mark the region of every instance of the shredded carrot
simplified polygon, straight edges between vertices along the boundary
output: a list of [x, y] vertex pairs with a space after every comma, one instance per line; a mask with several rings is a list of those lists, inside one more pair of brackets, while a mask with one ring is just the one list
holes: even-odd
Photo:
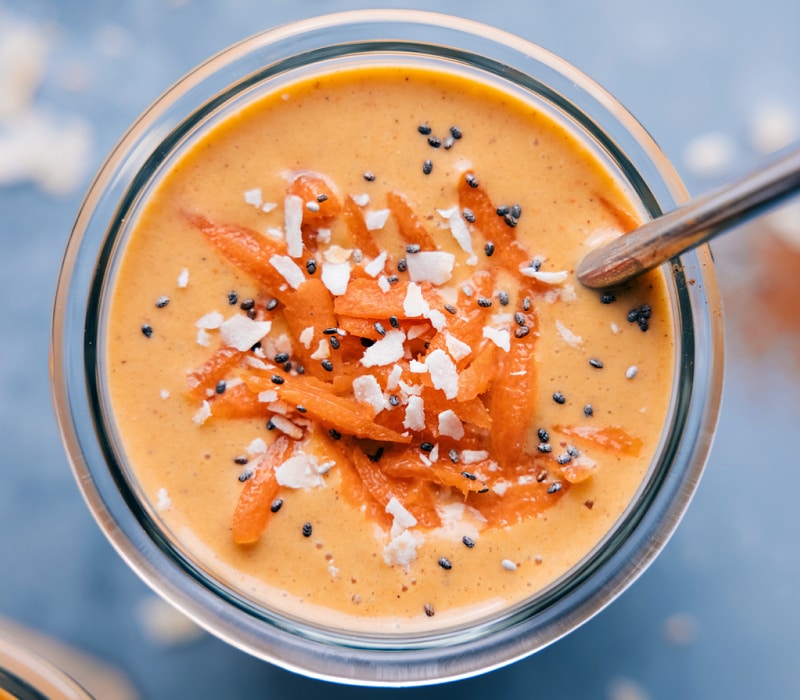
[[379, 248], [375, 239], [368, 229], [364, 215], [361, 207], [354, 201], [352, 197], [348, 196], [345, 200], [342, 212], [342, 215], [354, 244], [358, 248], [366, 255], [373, 258], [378, 256], [380, 252]]
[[556, 426], [553, 430], [568, 436], [577, 438], [588, 442], [602, 448], [613, 450], [632, 456], [638, 455], [642, 448], [644, 442], [639, 438], [631, 435], [625, 430], [618, 426]]
[[187, 376], [187, 385], [192, 395], [204, 399], [207, 391], [214, 390], [220, 380], [224, 379], [227, 372], [241, 361], [245, 353], [234, 348], [226, 346], [222, 346], [198, 369], [190, 371]]
[[323, 226], [339, 215], [342, 208], [341, 203], [331, 184], [323, 177], [310, 173], [302, 173], [293, 179], [287, 189], [287, 194], [299, 196], [303, 203], [303, 223], [312, 226]]
[[387, 194], [387, 204], [397, 222], [400, 234], [406, 243], [420, 245], [422, 249], [436, 251], [437, 247], [434, 240], [414, 211], [406, 197], [397, 191], [392, 191]]

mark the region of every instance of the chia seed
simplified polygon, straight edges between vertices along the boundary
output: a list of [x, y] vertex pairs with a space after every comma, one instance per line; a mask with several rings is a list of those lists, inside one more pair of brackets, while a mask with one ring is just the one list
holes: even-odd
[[360, 339], [360, 343], [363, 347], [368, 348], [374, 345], [375, 341], [369, 338], [365, 337], [361, 337]]
[[462, 538], [462, 543], [468, 548], [472, 548], [476, 545], [475, 544], [474, 540], [470, 537], [466, 535], [465, 534]]
[[246, 316], [252, 320], [256, 319], [256, 312], [255, 308], [251, 308], [246, 311]]
[[387, 277], [387, 279], [388, 283], [393, 285], [394, 284], [398, 283], [399, 279], [396, 275], [392, 275]]
[[340, 342], [338, 336], [339, 335], [331, 335], [333, 336], [329, 336], [330, 344], [333, 349], [338, 350], [340, 347]]
[[168, 305], [170, 300], [168, 296], [162, 295], [157, 298], [155, 305], [158, 308], [163, 308]]
[[282, 367], [285, 372], [290, 372], [292, 368], [292, 362], [288, 361], [284, 363]]
[[391, 406], [395, 407], [399, 405], [400, 401], [399, 397], [395, 394], [391, 394], [388, 400]]
[[431, 134], [432, 130], [430, 126], [427, 122], [423, 123], [418, 126], [418, 132], [423, 135], [427, 135]]
[[246, 465], [248, 462], [248, 457], [245, 455], [236, 455], [233, 460], [235, 464], [242, 465]]
[[627, 379], [631, 379], [635, 377], [636, 376], [638, 372], [638, 368], [634, 365], [629, 367], [628, 368], [625, 375]]
[[586, 404], [583, 409], [583, 412], [585, 416], [590, 417], [593, 415], [593, 406], [590, 404]]
[[449, 559], [445, 557], [441, 557], [438, 561], [439, 566], [446, 570], [448, 570], [452, 569], [452, 564]]
[[561, 490], [562, 486], [561, 482], [556, 481], [551, 484], [547, 489], [547, 493], [549, 494], [553, 494]]
[[476, 475], [469, 472], [463, 471], [462, 470], [461, 475], [464, 477], [469, 480], [474, 481], [477, 479]]
[[423, 174], [428, 175], [432, 172], [433, 168], [433, 164], [431, 160], [428, 159], [423, 162], [422, 170]]
[[255, 300], [252, 298], [247, 298], [242, 300], [240, 304], [240, 308], [245, 311], [249, 310], [254, 309], [255, 305]]
[[452, 126], [451, 126], [449, 130], [451, 135], [454, 139], [458, 140], [462, 138], [463, 134], [460, 128], [454, 125]]
[[272, 503], [270, 507], [271, 512], [274, 513], [278, 512], [281, 508], [283, 504], [283, 499], [279, 498], [276, 498]]
[[305, 414], [307, 412], [307, 408], [304, 406], [299, 404], [296, 406], [296, 410], [300, 413], [301, 413]]
[[374, 328], [377, 333], [382, 336], [386, 336], [386, 332], [385, 328], [382, 323], [378, 322], [374, 322]]
[[495, 247], [494, 243], [490, 242], [487, 242], [484, 247], [484, 251], [486, 256], [491, 257], [495, 251]]
[[373, 182], [376, 178], [376, 176], [371, 171], [367, 171], [363, 173], [363, 179], [369, 182]]
[[523, 338], [529, 334], [530, 329], [527, 325], [523, 325], [515, 329], [515, 338]]
[[511, 208], [510, 213], [515, 219], [519, 219], [521, 215], [522, 212], [521, 207], [519, 204], [514, 204]]
[[227, 387], [227, 384], [225, 380], [219, 380], [216, 385], [215, 390], [216, 394], [220, 395], [224, 393]]
[[420, 450], [426, 453], [430, 453], [434, 448], [434, 446], [432, 443], [425, 441], [427, 442], [422, 442], [420, 445]]
[[392, 327], [396, 329], [399, 327], [399, 321], [396, 316], [393, 315], [389, 317], [389, 322]]
[[464, 208], [462, 212], [463, 218], [469, 223], [473, 223], [476, 221], [476, 217], [473, 211], [468, 208]]
[[282, 364], [289, 360], [289, 354], [284, 352], [274, 355], [274, 362], [277, 364]]
[[301, 375], [305, 374], [305, 368], [301, 365], [297, 364], [295, 368], [295, 372], [299, 375]]
[[153, 333], [153, 329], [151, 325], [145, 323], [141, 327], [141, 331], [145, 337], [150, 338], [152, 337]]
[[426, 603], [423, 608], [425, 613], [427, 617], [432, 617], [435, 615], [435, 611], [433, 607], [430, 603]]
[[501, 217], [506, 215], [509, 214], [510, 210], [508, 206], [504, 205], [501, 205], [496, 208], [496, 214]]
[[514, 315], [514, 321], [520, 326], [525, 326], [526, 324], [526, 320], [524, 314], [520, 312], [515, 312]]
[[277, 307], [278, 303], [278, 299], [273, 297], [267, 302], [266, 307], [266, 311], [270, 311], [274, 310]]
[[451, 314], [455, 314], [456, 312], [456, 308], [449, 304], [445, 304], [444, 307], [446, 311]]
[[478, 188], [479, 184], [478, 180], [473, 173], [466, 173], [465, 179], [468, 185], [472, 188]]
[[272, 375], [271, 379], [272, 383], [277, 384], [275, 385], [280, 385], [284, 383], [284, 378], [279, 375]]
[[566, 403], [566, 399], [562, 392], [555, 392], [552, 397], [555, 402], [562, 405]]
[[228, 297], [228, 303], [231, 305], [235, 305], [238, 301], [238, 294], [235, 290], [231, 290], [228, 294], [227, 299]]
[[510, 302], [508, 293], [504, 291], [501, 291], [497, 293], [499, 303], [503, 306], [507, 306]]
[[611, 293], [603, 293], [600, 297], [600, 304], [609, 304], [613, 303], [616, 299], [615, 295]]
[[406, 247], [406, 253], [411, 254], [415, 254], [420, 252], [421, 248], [422, 247], [418, 244], [408, 244]]
[[407, 262], [405, 258], [400, 258], [402, 259], [398, 260], [397, 266], [397, 270], [400, 272], [405, 272], [407, 269]]
[[254, 475], [254, 471], [251, 469], [247, 469], [243, 471], [238, 475], [238, 481], [243, 483], [250, 479]]
[[374, 454], [367, 455], [369, 460], [374, 463], [379, 461], [383, 455], [384, 451], [384, 446], [380, 446]]
[[569, 445], [567, 447], [567, 453], [572, 457], [576, 458], [580, 456], [580, 451], [575, 446]]
[[319, 202], [315, 201], [311, 200], [313, 201], [308, 201], [305, 205], [308, 210], [314, 212], [318, 212], [320, 209]]
[[552, 447], [553, 446], [548, 443], [543, 442], [538, 445], [538, 450], [540, 453], [547, 454], [552, 452]]
[[478, 307], [479, 306], [483, 308], [488, 308], [492, 306], [492, 301], [490, 298], [484, 297], [479, 297], [477, 300]]
[[434, 135], [430, 135], [427, 140], [429, 145], [434, 148], [441, 148], [442, 142], [440, 138]]
[[531, 306], [531, 301], [529, 297], [525, 297], [522, 302], [522, 310], [526, 312], [530, 310]]
[[455, 449], [450, 449], [448, 453], [448, 456], [452, 463], [456, 464], [459, 463], [460, 459], [458, 453]]
[[315, 274], [317, 267], [316, 261], [313, 259], [308, 259], [306, 263], [306, 269], [309, 275]]
[[322, 203], [328, 200], [328, 196], [324, 193], [320, 193], [316, 198], [318, 203]]
[[543, 428], [539, 428], [537, 431], [537, 435], [539, 439], [543, 442], [549, 442], [550, 438], [549, 434], [547, 430]]
[[512, 228], [516, 227], [518, 222], [517, 218], [512, 215], [513, 214], [507, 213], [503, 218], [506, 225]]
[[328, 327], [323, 330], [323, 334], [326, 335], [334, 335], [338, 334], [338, 330], [340, 330], [336, 327]]
[[333, 428], [329, 429], [329, 435], [335, 440], [340, 440], [342, 436], [341, 433]]
[[589, 361], [590, 366], [591, 366], [595, 368], [600, 369], [604, 367], [604, 363], [600, 360], [595, 358], [590, 358]]
[[312, 524], [309, 522], [307, 522], [303, 524], [302, 528], [302, 532], [303, 536], [307, 538], [311, 536], [313, 528], [312, 529]]
[[452, 136], [447, 136], [443, 142], [443, 146], [445, 150], [449, 150], [454, 145], [455, 141]]
[[537, 258], [534, 258], [531, 262], [529, 266], [529, 267], [538, 272], [541, 268], [542, 263], [541, 259]]
[[333, 372], [333, 364], [329, 359], [326, 359], [322, 360], [321, 365], [323, 369], [329, 372]]

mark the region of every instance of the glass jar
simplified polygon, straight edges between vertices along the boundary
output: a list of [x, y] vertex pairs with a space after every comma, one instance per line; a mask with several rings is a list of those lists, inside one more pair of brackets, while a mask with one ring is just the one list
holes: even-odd
[[676, 326], [676, 368], [669, 419], [657, 454], [635, 499], [603, 541], [556, 583], [518, 605], [471, 624], [426, 634], [355, 634], [282, 615], [247, 600], [187, 554], [173, 534], [161, 526], [125, 464], [105, 398], [99, 344], [111, 278], [130, 220], [160, 174], [202, 134], [245, 104], [282, 83], [333, 66], [381, 60], [414, 62], [427, 67], [447, 66], [526, 95], [572, 131], [614, 172], [653, 218], [688, 198], [675, 171], [643, 128], [609, 94], [567, 63], [531, 43], [490, 27], [457, 18], [415, 11], [374, 10], [319, 17], [267, 31], [240, 43], [204, 63], [165, 93], [131, 128], [106, 161], [86, 196], [67, 248], [56, 295], [52, 341], [53, 394], [59, 424], [78, 484], [96, 520], [122, 557], [157, 592], [213, 634], [258, 657], [313, 677], [367, 685], [419, 685], [466, 677], [510, 663], [548, 645], [595, 615], [632, 583], [663, 547], [688, 505], [707, 459], [717, 419], [722, 386], [722, 319], [710, 252], [703, 246], [670, 262], [666, 272]]

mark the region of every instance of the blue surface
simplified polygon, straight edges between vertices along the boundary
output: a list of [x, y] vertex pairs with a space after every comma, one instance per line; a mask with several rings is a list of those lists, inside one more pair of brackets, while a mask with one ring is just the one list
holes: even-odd
[[[619, 600], [576, 632], [530, 659], [476, 679], [411, 692], [356, 689], [304, 679], [259, 662], [206, 635], [188, 645], [159, 645], [144, 632], [138, 610], [151, 594], [111, 549], [85, 509], [64, 457], [50, 405], [47, 364], [51, 305], [61, 255], [89, 178], [130, 122], [160, 93], [203, 58], [263, 28], [315, 14], [374, 5], [352, 0], [224, 0], [152, 0], [120, 1], [0, 0], [0, 30], [24, 21], [46, 29], [50, 44], [42, 83], [32, 102], [61, 119], [80, 117], [90, 127], [92, 150], [77, 186], [55, 196], [26, 181], [0, 187], [0, 305], [4, 338], [0, 344], [0, 475], [0, 612], [112, 663], [129, 675], [143, 698], [348, 697], [480, 698], [485, 697], [567, 697], [623, 699], [797, 697], [797, 651], [800, 647], [800, 518], [797, 514], [800, 336], [784, 331], [757, 352], [747, 338], [761, 327], [756, 255], [742, 230], [715, 244], [723, 296], [727, 303], [729, 355], [726, 395], [717, 440], [704, 480], [679, 530], [655, 564]], [[800, 4], [793, 0], [763, 0], [759, 3], [611, 0], [601, 3], [496, 0], [492, 2], [428, 0], [383, 5], [453, 12], [510, 30], [561, 55], [604, 85], [643, 122], [679, 169], [691, 191], [700, 192], [755, 163], [759, 154], [749, 141], [759, 106], [773, 102], [800, 124]], [[692, 138], [719, 131], [734, 146], [723, 170], [707, 177], [685, 157]], [[687, 633], [684, 640], [671, 631], [670, 620]], [[67, 71], [83, 79], [69, 84]]]

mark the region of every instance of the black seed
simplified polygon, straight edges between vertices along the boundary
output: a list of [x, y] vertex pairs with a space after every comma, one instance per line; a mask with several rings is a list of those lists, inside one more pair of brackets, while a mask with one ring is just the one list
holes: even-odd
[[508, 226], [512, 228], [516, 227], [518, 221], [516, 217], [509, 213], [504, 216], [503, 218], [505, 222]]
[[446, 311], [451, 314], [455, 314], [456, 312], [456, 308], [449, 304], [445, 304], [444, 307]]
[[449, 150], [453, 146], [455, 141], [452, 136], [447, 136], [443, 142], [443, 147], [447, 150]]
[[163, 308], [168, 305], [170, 300], [168, 296], [162, 295], [157, 298], [155, 305], [158, 308]]
[[283, 499], [279, 498], [276, 498], [272, 503], [270, 507], [271, 512], [274, 513], [278, 512], [281, 508], [283, 504]]
[[255, 319], [257, 314], [255, 308], [251, 308], [246, 311], [246, 313], [247, 317], [251, 319]]
[[396, 275], [392, 275], [392, 276], [387, 277], [387, 281], [391, 284], [395, 284], [398, 283], [399, 279]]
[[514, 319], [516, 323], [520, 326], [525, 326], [526, 324], [526, 320], [524, 314], [520, 312], [515, 312], [514, 315]]
[[477, 491], [477, 493], [482, 494], [487, 493], [489, 490], [490, 489], [486, 486], [483, 487]]
[[535, 258], [531, 261], [529, 267], [534, 269], [534, 271], [539, 271], [541, 267], [542, 263], [541, 259]]
[[233, 460], [236, 464], [240, 465], [244, 465], [248, 463], [248, 457], [245, 455], [237, 455]]
[[296, 410], [300, 413], [305, 413], [307, 412], [307, 408], [304, 406], [300, 404], [299, 403], [296, 407]]
[[295, 368], [295, 372], [300, 375], [302, 375], [306, 372], [303, 366], [298, 364]]
[[461, 475], [469, 480], [475, 481], [477, 479], [476, 475], [466, 471], [461, 471]]
[[502, 306], [507, 306], [509, 303], [509, 297], [508, 293], [504, 291], [500, 291], [497, 296], [499, 301]]
[[427, 140], [429, 145], [434, 148], [438, 148], [443, 144], [440, 138], [436, 136], [430, 135]]
[[429, 453], [434, 449], [434, 445], [432, 443], [428, 442], [423, 442], [420, 444], [420, 448], [424, 453]]
[[635, 307], [637, 308], [632, 309], [628, 312], [626, 317], [628, 322], [632, 323], [637, 322], [640, 316], [640, 307]]
[[149, 338], [152, 337], [153, 333], [153, 329], [151, 325], [145, 323], [141, 326], [141, 330], [145, 337]]
[[308, 259], [306, 263], [306, 269], [309, 275], [315, 274], [317, 267], [316, 261], [313, 259]]
[[648, 304], [644, 304], [639, 308], [640, 314], [640, 318], [650, 319], [652, 312], [651, 308]]
[[547, 492], [548, 494], [552, 494], [557, 492], [561, 490], [562, 486], [561, 482], [554, 482], [548, 487]]
[[427, 135], [431, 134], [432, 130], [430, 126], [427, 122], [423, 123], [418, 126], [418, 132], [423, 135]]
[[282, 352], [283, 353], [279, 353], [274, 356], [274, 362], [278, 364], [281, 364], [287, 361], [290, 357], [288, 353]]
[[405, 272], [407, 269], [407, 262], [405, 258], [400, 258], [402, 259], [398, 260], [397, 266], [397, 270], [400, 272]]
[[278, 304], [278, 300], [277, 299], [273, 297], [268, 301], [266, 305], [266, 309], [267, 311], [271, 311], [275, 309], [276, 308]]
[[466, 221], [470, 223], [474, 223], [476, 219], [474, 212], [468, 208], [464, 208], [462, 212], [463, 217]]
[[539, 484], [540, 483], [544, 481], [548, 478], [548, 474], [546, 470], [543, 469], [539, 471], [539, 472], [536, 476], [536, 480]]
[[547, 430], [543, 428], [539, 428], [537, 431], [537, 435], [539, 439], [543, 442], [549, 442], [550, 439], [549, 434]]
[[384, 447], [380, 446], [375, 453], [370, 455], [367, 455], [369, 460], [374, 463], [378, 462], [383, 455], [384, 451]]
[[490, 298], [484, 297], [480, 297], [477, 299], [477, 303], [480, 307], [484, 308], [488, 308], [492, 306], [492, 301]]
[[439, 566], [446, 570], [448, 570], [452, 569], [452, 564], [449, 559], [445, 557], [441, 557], [438, 561]]
[[521, 207], [519, 204], [514, 204], [511, 208], [510, 212], [512, 216], [516, 219], [520, 218], [522, 212]]
[[431, 173], [433, 169], [433, 165], [432, 161], [428, 159], [423, 162], [422, 170], [423, 174], [427, 175]]
[[476, 545], [475, 544], [474, 540], [470, 537], [466, 535], [462, 537], [462, 543], [468, 548], [472, 548]]
[[360, 340], [361, 345], [366, 348], [371, 347], [376, 342], [371, 339], [366, 337], [361, 337]]
[[551, 453], [552, 451], [552, 447], [549, 443], [545, 443], [543, 442], [538, 445], [538, 451], [544, 454]]
[[395, 329], [399, 327], [399, 321], [396, 316], [393, 315], [389, 317], [389, 322], [391, 326]]
[[235, 290], [231, 290], [228, 294], [227, 298], [230, 305], [235, 305], [238, 301], [238, 294]]
[[323, 334], [327, 335], [331, 335], [338, 334], [338, 330], [340, 330], [336, 327], [328, 327], [323, 330]]
[[531, 301], [529, 297], [525, 297], [522, 302], [522, 307], [523, 311], [529, 311], [531, 307]]
[[501, 205], [496, 208], [496, 212], [498, 216], [504, 216], [508, 214], [509, 214], [510, 210], [508, 206], [504, 205]]
[[216, 385], [215, 390], [216, 394], [223, 394], [227, 388], [227, 384], [225, 380], [219, 380]]
[[565, 404], [566, 400], [565, 396], [560, 392], [555, 392], [552, 397], [555, 402], [559, 404]]
[[375, 322], [374, 327], [376, 331], [379, 335], [384, 336], [386, 335], [386, 331], [384, 326], [379, 322]]
[[435, 615], [435, 611], [433, 607], [430, 603], [426, 603], [424, 606], [424, 611], [427, 617], [432, 617]]
[[290, 372], [292, 368], [292, 364], [291, 361], [284, 362], [282, 367], [285, 372]]
[[250, 349], [250, 350], [254, 352], [258, 349], [262, 347], [262, 345], [261, 341], [258, 341], [252, 345]]
[[302, 532], [303, 536], [307, 538], [311, 536], [312, 532], [312, 524], [309, 522], [307, 522], [303, 524], [302, 528]]
[[338, 335], [331, 335], [330, 337], [329, 335], [330, 344], [333, 349], [339, 349], [340, 347], [340, 341], [338, 337]]
[[572, 445], [568, 445], [567, 448], [567, 453], [571, 456], [575, 458], [579, 457], [580, 456], [580, 452], [577, 447], [576, 447]]
[[329, 359], [326, 359], [322, 360], [321, 365], [326, 371], [331, 372], [333, 371], [333, 364]]
[[240, 304], [240, 308], [245, 311], [252, 310], [255, 306], [255, 300], [252, 298], [247, 298], [242, 300]]
[[588, 417], [592, 416], [593, 414], [593, 406], [590, 404], [586, 404], [583, 409], [583, 413]]
[[638, 325], [643, 332], [648, 330], [649, 328], [649, 322], [646, 318], [642, 317], [640, 317], [637, 322]]
[[254, 471], [251, 469], [246, 469], [239, 474], [237, 478], [239, 482], [245, 482], [251, 478], [254, 475]]
[[266, 429], [269, 431], [271, 431], [275, 429], [275, 426], [271, 419], [266, 423]]
[[457, 140], [462, 138], [463, 134], [460, 128], [454, 125], [452, 126], [451, 126], [449, 130], [452, 137]]
[[495, 247], [494, 243], [490, 242], [487, 242], [484, 247], [484, 251], [486, 256], [491, 257], [495, 251]]
[[370, 171], [366, 171], [363, 173], [363, 177], [366, 181], [371, 182], [375, 180], [376, 176]]
[[421, 248], [422, 247], [418, 244], [408, 244], [406, 247], [406, 252], [409, 254], [415, 254], [420, 252]]
[[600, 369], [604, 367], [604, 363], [600, 360], [595, 358], [590, 358], [589, 361], [590, 366], [591, 366], [595, 368]]
[[399, 405], [400, 401], [399, 397], [395, 394], [391, 394], [388, 399], [391, 406], [395, 407]]
[[335, 440], [340, 440], [342, 436], [340, 432], [333, 428], [329, 429], [329, 435]]
[[478, 188], [479, 184], [478, 180], [473, 173], [469, 173], [465, 175], [465, 179], [468, 185], [473, 188]]
[[609, 304], [613, 303], [616, 299], [615, 295], [610, 293], [603, 293], [600, 298], [600, 303], [605, 304]]
[[456, 464], [458, 463], [460, 459], [458, 453], [455, 449], [450, 449], [448, 455], [452, 463]]
[[317, 202], [322, 203], [328, 200], [328, 196], [324, 193], [320, 193], [322, 194], [317, 195], [316, 200], [317, 198]]
[[515, 329], [515, 338], [523, 338], [527, 336], [530, 332], [530, 328], [526, 325], [522, 325]]
[[570, 462], [573, 458], [571, 454], [567, 453], [562, 453], [557, 457], [557, 461], [559, 465], [564, 465]]
[[272, 375], [271, 380], [274, 384], [280, 385], [284, 383], [284, 378], [279, 375]]

